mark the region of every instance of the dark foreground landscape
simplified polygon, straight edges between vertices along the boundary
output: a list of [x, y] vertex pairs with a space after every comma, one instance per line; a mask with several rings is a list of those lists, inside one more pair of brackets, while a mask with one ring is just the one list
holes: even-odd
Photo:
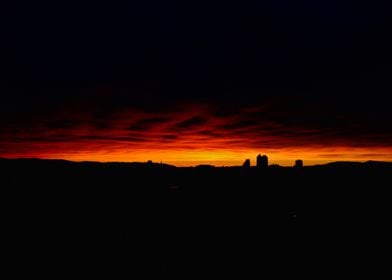
[[191, 168], [178, 168], [164, 164], [146, 163], [100, 163], [86, 162], [80, 163], [52, 160], [12, 160], [2, 159], [0, 163], [3, 199], [7, 224], [7, 229], [16, 247], [46, 249], [56, 252], [69, 251], [76, 255], [107, 250], [123, 250], [130, 254], [139, 248], [145, 255], [139, 258], [162, 257], [153, 252], [159, 251], [164, 255], [169, 252], [174, 252], [181, 258], [193, 250], [197, 250], [210, 257], [216, 253], [224, 255], [241, 248], [257, 251], [261, 248], [285, 246], [296, 241], [297, 224], [303, 221], [314, 223], [339, 223], [344, 227], [368, 221], [377, 220], [388, 207], [387, 189], [391, 186], [392, 164], [378, 162], [356, 163], [333, 163], [321, 166], [294, 168], [273, 166], [265, 169], [236, 167], [219, 168], [206, 166]]

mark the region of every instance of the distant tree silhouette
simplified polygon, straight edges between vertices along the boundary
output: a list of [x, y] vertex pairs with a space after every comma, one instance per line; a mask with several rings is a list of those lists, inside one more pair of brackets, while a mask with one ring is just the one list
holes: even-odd
[[256, 159], [257, 164], [255, 165], [259, 168], [267, 168], [268, 166], [268, 157], [265, 155], [262, 156], [259, 154]]
[[250, 159], [246, 159], [243, 164], [242, 166], [247, 168], [250, 167]]

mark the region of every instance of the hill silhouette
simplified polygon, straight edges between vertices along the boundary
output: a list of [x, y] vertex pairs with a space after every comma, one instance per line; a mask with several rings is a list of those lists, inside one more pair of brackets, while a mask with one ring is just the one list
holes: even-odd
[[272, 247], [293, 242], [298, 221], [322, 224], [339, 223], [343, 228], [384, 217], [389, 203], [387, 193], [388, 184], [392, 178], [392, 163], [378, 162], [337, 162], [324, 165], [295, 168], [275, 166], [265, 169], [253, 167], [221, 167], [203, 166], [186, 168], [157, 163], [118, 163], [74, 162], [62, 160], [18, 159], [0, 159], [2, 193], [10, 235], [21, 246], [39, 246], [49, 248], [55, 243], [58, 250], [78, 250], [82, 247], [91, 252], [112, 248], [130, 248], [143, 247], [142, 251], [151, 248], [174, 251], [182, 255], [185, 243], [188, 250], [210, 250], [212, 246], [223, 252], [229, 248], [249, 248]]

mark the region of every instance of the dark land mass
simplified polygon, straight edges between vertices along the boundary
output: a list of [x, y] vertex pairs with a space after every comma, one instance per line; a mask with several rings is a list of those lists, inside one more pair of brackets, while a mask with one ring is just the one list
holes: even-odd
[[11, 159], [0, 159], [2, 197], [5, 213], [7, 229], [15, 246], [45, 248], [52, 248], [53, 252], [65, 251], [80, 252], [85, 251], [93, 255], [105, 250], [119, 249], [131, 254], [138, 248], [147, 255], [139, 258], [147, 258], [160, 247], [161, 254], [176, 252], [179, 258], [194, 250], [210, 255], [215, 249], [221, 256], [242, 248], [257, 252], [262, 248], [275, 248], [297, 242], [295, 236], [299, 221], [304, 221], [322, 225], [337, 223], [343, 228], [379, 220], [384, 217], [389, 204], [388, 190], [391, 186], [392, 172], [392, 163], [378, 162], [357, 163], [353, 162], [337, 162], [324, 165], [295, 168], [272, 166], [265, 169], [256, 168], [203, 166], [190, 168], [179, 168], [165, 164], [149, 163], [116, 163], [72, 162], [61, 160]]

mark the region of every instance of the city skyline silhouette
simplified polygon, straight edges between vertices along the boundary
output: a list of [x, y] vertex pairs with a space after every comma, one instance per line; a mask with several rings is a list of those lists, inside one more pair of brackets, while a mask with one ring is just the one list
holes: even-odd
[[[215, 1], [191, 0], [35, 1], [7, 1], [3, 6], [0, 57], [0, 180], [3, 211], [2, 224], [5, 264], [15, 276], [26, 272], [30, 275], [103, 275], [106, 268], [111, 279], [123, 269], [126, 276], [157, 274], [162, 277], [180, 275], [221, 277], [225, 271], [233, 278], [263, 277], [263, 267], [271, 262], [285, 268], [294, 279], [302, 263], [303, 239], [316, 240], [311, 247], [324, 254], [324, 247], [336, 248], [335, 239], [345, 244], [331, 254], [342, 251], [365, 252], [367, 239], [375, 249], [390, 220], [389, 184], [392, 180], [392, 115], [390, 97], [392, 90], [392, 22], [390, 2], [338, 0], [318, 1], [311, 0]], [[312, 225], [307, 232], [298, 229], [304, 224]], [[374, 241], [364, 228], [377, 235]]]

